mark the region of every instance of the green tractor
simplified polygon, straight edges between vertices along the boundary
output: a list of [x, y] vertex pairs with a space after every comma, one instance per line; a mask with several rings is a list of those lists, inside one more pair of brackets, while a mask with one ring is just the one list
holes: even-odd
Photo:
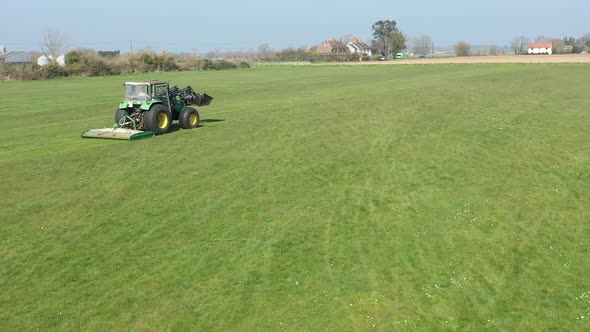
[[186, 129], [198, 128], [200, 120], [199, 112], [194, 106], [208, 106], [213, 98], [207, 94], [194, 91], [190, 86], [181, 89], [177, 86], [170, 87], [169, 83], [160, 81], [147, 81], [145, 82], [128, 82], [124, 84], [126, 91], [125, 98], [121, 103], [115, 113], [115, 125], [111, 128], [93, 129], [83, 133], [81, 137], [90, 138], [97, 138], [135, 140], [150, 137], [167, 133], [173, 121], [178, 120], [181, 128]]

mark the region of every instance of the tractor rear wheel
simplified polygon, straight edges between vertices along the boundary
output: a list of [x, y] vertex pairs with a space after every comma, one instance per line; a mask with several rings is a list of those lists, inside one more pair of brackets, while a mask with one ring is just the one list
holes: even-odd
[[124, 109], [117, 109], [115, 115], [115, 123], [118, 124], [120, 120], [126, 116], [127, 116], [127, 111]]
[[149, 111], [143, 113], [143, 122], [145, 130], [153, 132], [158, 135], [166, 133], [169, 129], [172, 122], [172, 117], [167, 107], [161, 104], [157, 104], [152, 107]]
[[182, 129], [190, 129], [197, 128], [199, 124], [200, 120], [200, 117], [198, 112], [195, 108], [189, 107], [184, 107], [180, 113], [179, 117], [179, 121]]

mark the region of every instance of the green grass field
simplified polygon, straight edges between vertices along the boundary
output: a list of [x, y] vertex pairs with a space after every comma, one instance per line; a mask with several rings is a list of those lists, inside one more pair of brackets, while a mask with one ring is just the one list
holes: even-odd
[[[46, 330], [154, 331], [205, 330], [472, 330], [590, 330], [590, 64], [477, 65], [273, 67], [221, 72], [170, 73], [136, 76], [29, 82], [0, 82], [0, 331]], [[216, 97], [211, 106], [200, 109], [204, 126], [136, 142], [80, 139], [81, 131], [112, 125], [114, 110], [123, 95], [123, 81], [162, 78], [176, 84], [191, 85]]]

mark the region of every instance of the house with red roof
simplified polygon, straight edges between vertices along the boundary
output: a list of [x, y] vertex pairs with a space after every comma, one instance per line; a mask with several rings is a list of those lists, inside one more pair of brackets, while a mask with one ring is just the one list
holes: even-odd
[[320, 56], [329, 56], [339, 54], [337, 53], [343, 54], [347, 53], [348, 49], [342, 41], [332, 40], [329, 40], [325, 41], [320, 45], [315, 48], [315, 53]]
[[534, 43], [529, 43], [528, 54], [549, 54], [549, 55], [553, 53], [553, 43], [551, 42], [532, 42]]

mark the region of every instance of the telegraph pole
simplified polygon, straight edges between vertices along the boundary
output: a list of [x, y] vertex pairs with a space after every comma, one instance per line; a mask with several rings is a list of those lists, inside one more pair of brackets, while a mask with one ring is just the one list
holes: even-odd
[[432, 41], [432, 58], [434, 58], [434, 41]]
[[130, 46], [131, 56], [131, 60], [130, 65], [131, 63], [131, 70], [133, 74], [134, 72], [134, 58], [133, 43], [131, 39], [130, 41]]

